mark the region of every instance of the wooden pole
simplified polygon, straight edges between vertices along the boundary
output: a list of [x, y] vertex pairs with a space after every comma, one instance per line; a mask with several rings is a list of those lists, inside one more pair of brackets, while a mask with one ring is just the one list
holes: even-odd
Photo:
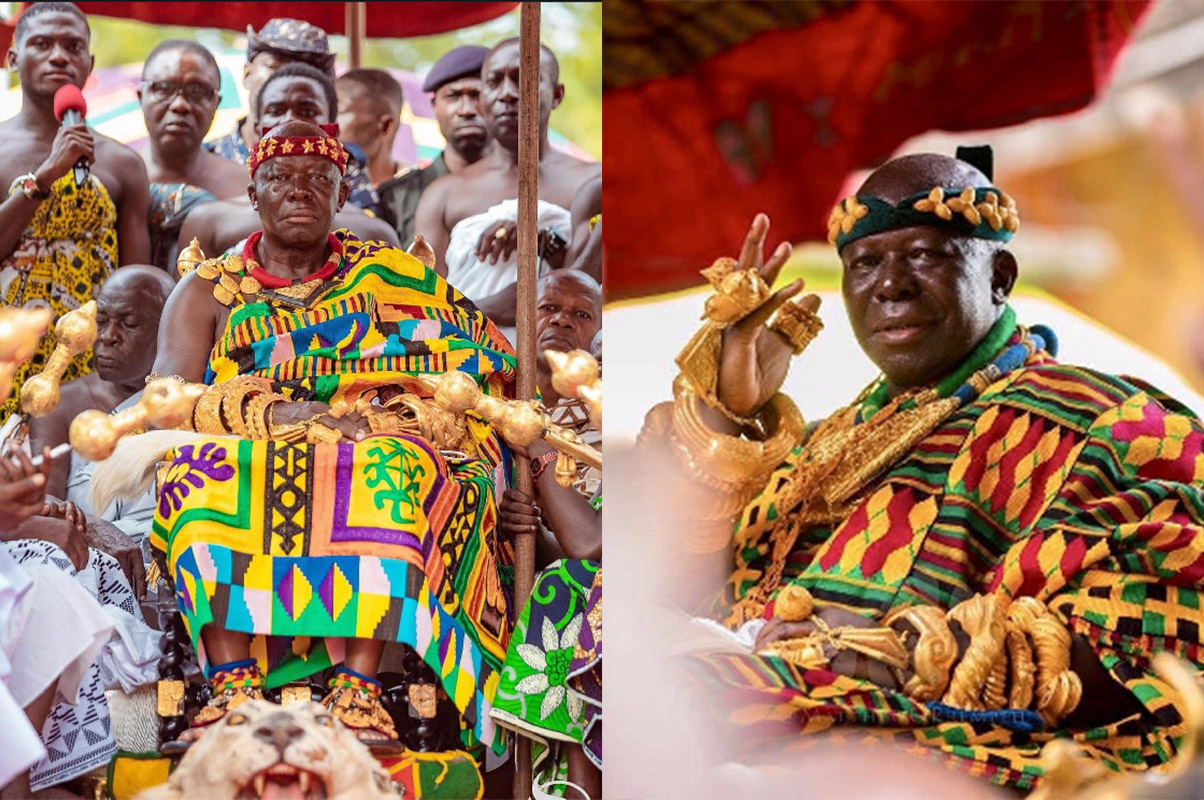
[[[538, 2], [523, 2], [521, 9], [520, 43], [518, 189], [517, 296], [516, 316], [518, 365], [517, 388], [519, 399], [529, 399], [535, 396], [535, 317], [538, 243], [537, 216], [539, 166], [539, 70], [540, 6]], [[526, 604], [533, 585], [535, 545], [533, 533], [523, 533], [516, 536], [515, 599], [520, 609]], [[514, 800], [525, 800], [530, 797], [532, 784], [530, 739], [520, 735], [517, 739]], [[531, 497], [535, 494], [527, 459], [518, 460], [516, 488]]]
[[346, 2], [345, 7], [345, 26], [347, 35], [349, 39], [349, 62], [350, 68], [355, 69], [361, 67], [363, 42], [366, 38], [366, 2]]

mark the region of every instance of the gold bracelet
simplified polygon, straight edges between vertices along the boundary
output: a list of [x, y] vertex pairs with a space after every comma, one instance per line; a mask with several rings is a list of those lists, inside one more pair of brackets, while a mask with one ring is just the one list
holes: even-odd
[[944, 693], [950, 681], [951, 671], [958, 654], [957, 642], [950, 628], [944, 611], [932, 605], [900, 607], [886, 616], [882, 623], [892, 628], [900, 621], [908, 623], [918, 634], [918, 639], [912, 653], [913, 675], [903, 687], [904, 693], [914, 699], [924, 702], [939, 699]]
[[777, 416], [776, 432], [768, 441], [758, 442], [714, 432], [698, 414], [697, 395], [683, 382], [677, 385], [673, 419], [668, 434], [680, 461], [692, 477], [706, 485], [721, 491], [738, 491], [768, 475], [802, 439], [805, 430], [803, 420], [796, 407], [784, 394], [779, 393], [770, 400], [769, 407]]
[[178, 375], [164, 375], [155, 372], [151, 372], [145, 378], [144, 383], [148, 385], [156, 380], [167, 379], [173, 380], [185, 385], [190, 382]]
[[223, 397], [222, 389], [216, 386], [210, 386], [201, 397], [194, 408], [193, 419], [193, 427], [196, 432], [214, 435], [227, 435], [231, 432], [222, 419], [220, 410]]
[[1006, 644], [1011, 677], [1010, 682], [1009, 706], [1013, 708], [1028, 709], [1032, 703], [1034, 690], [1035, 668], [1032, 652], [1026, 635], [1009, 619]]
[[268, 414], [273, 406], [288, 399], [284, 395], [275, 393], [260, 393], [252, 396], [247, 400], [243, 419], [250, 438], [257, 440], [266, 440], [272, 438], [268, 421]]
[[957, 621], [971, 637], [970, 645], [952, 673], [949, 688], [941, 701], [953, 707], [970, 710], [983, 710], [981, 696], [998, 661], [1005, 657], [1004, 644], [1006, 636], [1006, 606], [1003, 598], [993, 594], [972, 597], [948, 611], [947, 619]]
[[1036, 709], [1051, 728], [1072, 712], [1080, 703], [1082, 692], [1082, 681], [1070, 668], [1071, 636], [1067, 628], [1051, 612], [1033, 622], [1031, 635], [1036, 656], [1037, 669], [1036, 680]]
[[242, 438], [253, 438], [247, 424], [243, 404], [251, 395], [272, 393], [272, 384], [268, 379], [249, 375], [240, 375], [219, 385], [223, 395], [221, 410], [224, 419], [234, 434]]

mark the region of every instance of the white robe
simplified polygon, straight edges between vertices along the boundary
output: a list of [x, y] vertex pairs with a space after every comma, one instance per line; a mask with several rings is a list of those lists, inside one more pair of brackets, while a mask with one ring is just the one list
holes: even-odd
[[[447, 281], [469, 299], [478, 302], [493, 295], [517, 281], [517, 250], [508, 258], [493, 264], [478, 259], [475, 252], [481, 236], [487, 227], [501, 220], [517, 221], [517, 198], [502, 202], [481, 213], [462, 219], [451, 231], [444, 259], [448, 270]], [[568, 241], [571, 237], [571, 217], [569, 211], [550, 202], [539, 200], [537, 208], [537, 226], [540, 231], [550, 227]], [[509, 342], [513, 343], [515, 338], [515, 326], [498, 326]], [[547, 271], [547, 266], [541, 258], [539, 266], [540, 276]]]

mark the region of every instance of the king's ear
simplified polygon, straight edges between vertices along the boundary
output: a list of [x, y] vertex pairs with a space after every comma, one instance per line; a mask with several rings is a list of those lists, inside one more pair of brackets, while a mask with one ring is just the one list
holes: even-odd
[[1002, 249], [994, 254], [992, 265], [992, 299], [998, 305], [1005, 303], [1013, 290], [1018, 274], [1018, 265], [1014, 256], [1009, 250]]

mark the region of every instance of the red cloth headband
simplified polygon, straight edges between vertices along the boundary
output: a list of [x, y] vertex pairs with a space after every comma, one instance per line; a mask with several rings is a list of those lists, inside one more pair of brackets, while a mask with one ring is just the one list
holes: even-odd
[[319, 155], [328, 159], [338, 167], [341, 175], [345, 175], [348, 158], [348, 153], [337, 139], [326, 136], [313, 136], [311, 137], [267, 137], [260, 140], [251, 151], [247, 164], [249, 173], [252, 178], [260, 165], [272, 158], [281, 156]]

